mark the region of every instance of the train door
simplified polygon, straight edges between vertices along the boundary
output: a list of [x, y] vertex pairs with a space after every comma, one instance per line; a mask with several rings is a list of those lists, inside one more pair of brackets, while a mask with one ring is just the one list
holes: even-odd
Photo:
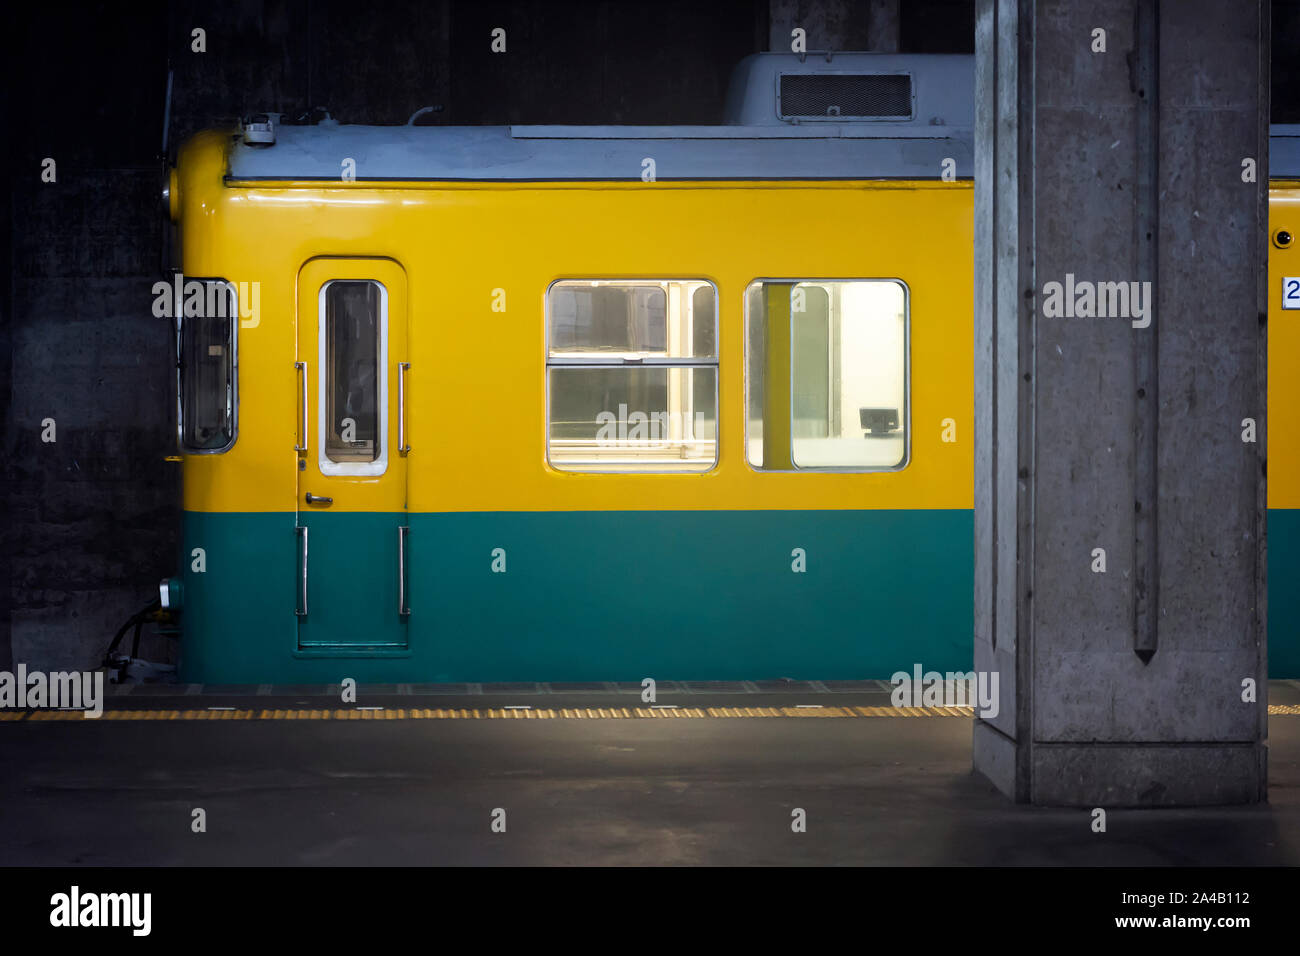
[[298, 649], [306, 651], [406, 648], [410, 605], [407, 590], [407, 473], [405, 411], [408, 329], [406, 279], [402, 266], [390, 259], [313, 258], [299, 272], [297, 330], [297, 576]]

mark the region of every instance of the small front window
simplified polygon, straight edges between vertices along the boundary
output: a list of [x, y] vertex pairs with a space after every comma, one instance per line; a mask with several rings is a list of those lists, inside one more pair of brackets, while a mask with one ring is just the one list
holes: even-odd
[[180, 444], [183, 451], [194, 453], [213, 453], [227, 451], [235, 441], [237, 426], [237, 330], [239, 318], [237, 298], [233, 285], [223, 280], [190, 280], [201, 283], [203, 293], [185, 296], [178, 321], [178, 379]]

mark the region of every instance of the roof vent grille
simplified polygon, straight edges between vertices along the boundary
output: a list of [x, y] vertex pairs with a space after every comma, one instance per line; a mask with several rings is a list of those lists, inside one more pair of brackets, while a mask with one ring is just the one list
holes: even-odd
[[910, 74], [781, 74], [779, 82], [779, 114], [782, 119], [816, 119], [839, 118], [862, 119], [910, 119], [913, 113], [912, 100], [912, 78]]

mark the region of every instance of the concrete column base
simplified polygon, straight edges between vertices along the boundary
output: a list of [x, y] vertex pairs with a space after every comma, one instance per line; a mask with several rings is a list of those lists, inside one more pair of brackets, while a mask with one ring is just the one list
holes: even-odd
[[[1016, 743], [985, 721], [976, 719], [973, 736], [974, 765], [977, 771], [1009, 798], [1038, 805], [1118, 808], [1199, 806], [1266, 803], [1267, 745], [1250, 742], [1236, 744], [1166, 743], [1036, 743], [1020, 754]], [[1018, 771], [1025, 777], [1017, 781]]]

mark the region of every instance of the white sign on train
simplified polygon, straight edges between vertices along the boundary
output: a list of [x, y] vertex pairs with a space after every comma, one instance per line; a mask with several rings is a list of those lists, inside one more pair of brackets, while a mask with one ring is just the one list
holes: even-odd
[[1284, 277], [1282, 281], [1282, 308], [1290, 310], [1300, 309], [1300, 278], [1294, 277]]

